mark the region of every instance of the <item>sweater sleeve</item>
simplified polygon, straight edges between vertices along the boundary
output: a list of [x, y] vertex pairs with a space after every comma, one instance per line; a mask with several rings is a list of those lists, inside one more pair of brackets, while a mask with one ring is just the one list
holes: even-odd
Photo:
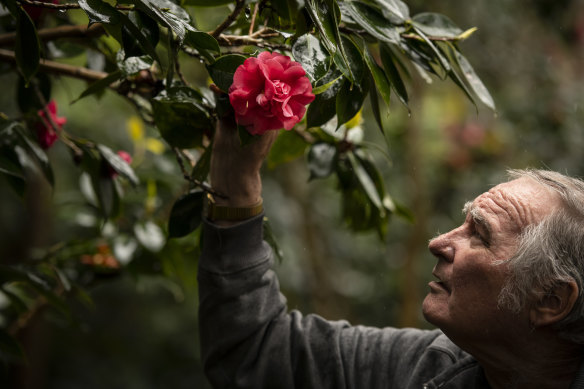
[[410, 379], [409, 375], [426, 348], [438, 336], [437, 331], [382, 329], [358, 326], [352, 327], [345, 321], [328, 321], [316, 315], [303, 316], [297, 311], [287, 312], [286, 300], [279, 290], [278, 280], [272, 269], [272, 249], [262, 239], [262, 215], [228, 229], [206, 223], [203, 233], [203, 250], [199, 265], [200, 333], [202, 354], [206, 375], [215, 388], [369, 388], [406, 387]]

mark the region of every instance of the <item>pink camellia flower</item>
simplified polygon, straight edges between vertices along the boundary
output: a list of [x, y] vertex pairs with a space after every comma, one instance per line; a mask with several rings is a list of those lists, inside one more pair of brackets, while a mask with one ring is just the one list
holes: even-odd
[[235, 71], [233, 83], [229, 89], [229, 98], [234, 110], [237, 123], [246, 127], [249, 132], [254, 135], [260, 135], [270, 130], [277, 130], [283, 128], [290, 130], [301, 120], [306, 111], [306, 105], [313, 101], [315, 96], [312, 92], [312, 86], [301, 64], [292, 60], [287, 56], [278, 53], [262, 52], [256, 57], [247, 58]]
[[[67, 120], [65, 117], [57, 117], [57, 106], [55, 101], [51, 100], [44, 109], [39, 110], [38, 114], [41, 120], [40, 122], [37, 122], [36, 127], [37, 136], [40, 146], [44, 149], [49, 149], [58, 138], [57, 131], [60, 131]], [[48, 119], [45, 111], [49, 112], [52, 121]], [[53, 123], [58, 127], [54, 129]]]

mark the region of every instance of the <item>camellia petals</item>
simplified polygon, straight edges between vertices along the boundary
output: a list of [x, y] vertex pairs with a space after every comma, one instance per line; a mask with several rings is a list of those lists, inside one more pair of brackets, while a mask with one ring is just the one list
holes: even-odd
[[252, 134], [261, 134], [271, 130], [285, 129], [290, 130], [301, 120], [306, 112], [306, 105], [312, 102], [316, 96], [312, 93], [312, 86], [304, 70], [300, 64], [281, 54], [264, 51], [255, 58], [251, 57], [247, 59], [235, 71], [232, 85], [229, 89], [229, 98], [234, 110], [237, 123], [245, 127]]

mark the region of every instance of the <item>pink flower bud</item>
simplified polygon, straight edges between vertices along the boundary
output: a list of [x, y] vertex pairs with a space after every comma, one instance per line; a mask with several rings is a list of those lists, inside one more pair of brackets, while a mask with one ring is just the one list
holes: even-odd
[[[57, 106], [55, 101], [51, 100], [44, 109], [39, 110], [38, 114], [40, 121], [36, 123], [35, 127], [38, 141], [40, 145], [43, 149], [47, 149], [51, 147], [58, 138], [57, 132], [62, 130], [62, 127], [67, 121], [66, 117], [57, 117]], [[46, 111], [50, 112], [49, 113], [51, 119], [47, 118]], [[54, 128], [53, 124], [58, 127]]]

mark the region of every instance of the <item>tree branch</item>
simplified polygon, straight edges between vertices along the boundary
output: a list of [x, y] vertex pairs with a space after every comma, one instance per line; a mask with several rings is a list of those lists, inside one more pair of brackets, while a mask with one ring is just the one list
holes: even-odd
[[[38, 7], [58, 10], [62, 10], [77, 9], [82, 8], [76, 3], [66, 3], [56, 4], [33, 0], [16, 0], [21, 4], [25, 5]], [[115, 8], [119, 10], [131, 11], [135, 9], [134, 6], [116, 5]]]
[[234, 9], [220, 25], [214, 30], [208, 33], [216, 38], [227, 28], [233, 23], [245, 5], [245, 0], [236, 0], [236, 5]]
[[[74, 25], [76, 26], [66, 25], [53, 28], [42, 29], [37, 31], [40, 40], [45, 41], [50, 41], [59, 38], [91, 38], [99, 36], [105, 33], [105, 31], [102, 25], [97, 23], [88, 27], [83, 25]], [[0, 46], [7, 46], [13, 44], [16, 40], [17, 34], [13, 32], [13, 33], [0, 34]]]
[[[39, 60], [39, 70], [45, 72], [56, 74], [63, 75], [88, 81], [98, 81], [109, 75], [107, 73], [93, 70], [82, 67], [78, 67], [43, 59]], [[0, 61], [15, 63], [16, 61], [14, 52], [0, 48]]]

